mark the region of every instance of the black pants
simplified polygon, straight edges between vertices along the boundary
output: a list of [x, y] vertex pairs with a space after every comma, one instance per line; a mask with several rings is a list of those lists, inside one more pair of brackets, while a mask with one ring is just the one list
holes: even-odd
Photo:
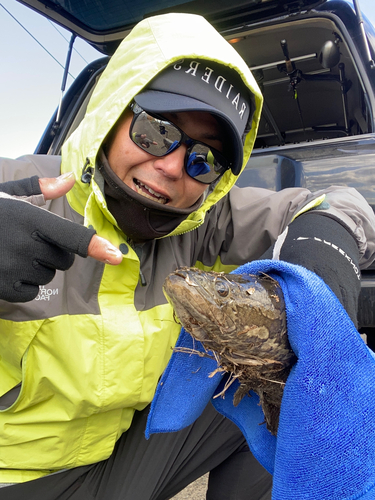
[[144, 433], [149, 408], [136, 413], [131, 428], [119, 440], [112, 455], [106, 460], [95, 464], [57, 473], [32, 481], [0, 489], [0, 500], [161, 500], [166, 500], [171, 498], [193, 481], [210, 471], [207, 500], [270, 500], [272, 479], [270, 475], [255, 459], [249, 450], [240, 431], [233, 423], [216, 412], [210, 403], [194, 424], [179, 432], [153, 435], [149, 440], [145, 440]]

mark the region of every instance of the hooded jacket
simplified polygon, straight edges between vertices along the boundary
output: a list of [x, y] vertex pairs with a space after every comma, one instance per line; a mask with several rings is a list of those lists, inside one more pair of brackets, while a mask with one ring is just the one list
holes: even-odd
[[[365, 201], [354, 189], [336, 188], [313, 194], [302, 188], [288, 189], [278, 192], [252, 188], [230, 190], [237, 178], [228, 170], [197, 210], [187, 216], [169, 236], [135, 245], [122, 233], [106, 204], [103, 179], [97, 166], [98, 154], [105, 138], [131, 100], [159, 71], [182, 58], [200, 58], [219, 62], [235, 68], [254, 96], [256, 108], [244, 147], [244, 166], [248, 160], [255, 138], [261, 110], [262, 98], [248, 67], [234, 49], [201, 17], [188, 14], [169, 14], [143, 20], [121, 44], [97, 84], [82, 122], [63, 147], [62, 157], [30, 156], [1, 163], [1, 181], [31, 176], [51, 177], [73, 170], [78, 181], [66, 197], [47, 202], [46, 209], [96, 230], [98, 234], [120, 248], [125, 258], [119, 266], [105, 265], [90, 258], [77, 257], [68, 272], [57, 271], [54, 281], [40, 288], [39, 295], [31, 302], [23, 304], [0, 303], [0, 482], [22, 482], [56, 471], [102, 461], [110, 455], [118, 438], [130, 427], [134, 411], [143, 409], [151, 402], [159, 379], [168, 362], [180, 330], [162, 290], [164, 278], [180, 266], [197, 266], [207, 269], [231, 271], [241, 264], [260, 257], [296, 215], [318, 205], [342, 220], [357, 237], [363, 267], [370, 263], [374, 253], [373, 214]], [[93, 175], [90, 184], [81, 182], [82, 170], [92, 168]]]

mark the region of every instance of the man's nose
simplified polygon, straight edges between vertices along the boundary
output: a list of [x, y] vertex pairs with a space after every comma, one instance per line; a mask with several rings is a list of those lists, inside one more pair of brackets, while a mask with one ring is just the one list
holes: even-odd
[[167, 177], [176, 180], [182, 178], [184, 171], [184, 165], [187, 148], [187, 146], [182, 144], [179, 147], [169, 154], [165, 156], [157, 158], [154, 162], [154, 168], [160, 171]]

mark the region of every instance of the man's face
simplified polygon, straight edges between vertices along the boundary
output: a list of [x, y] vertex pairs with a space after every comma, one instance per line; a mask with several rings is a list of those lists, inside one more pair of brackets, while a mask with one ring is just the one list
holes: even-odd
[[[134, 191], [156, 202], [178, 208], [188, 208], [196, 202], [206, 189], [208, 185], [196, 181], [187, 174], [184, 167], [184, 163], [187, 146], [183, 144], [171, 153], [163, 157], [156, 157], [141, 149], [130, 139], [129, 130], [133, 115], [131, 111], [125, 113], [118, 124], [107, 149], [107, 157], [110, 167], [121, 180]], [[220, 151], [222, 150], [222, 136], [218, 122], [211, 114], [203, 112], [185, 112], [181, 113], [164, 113], [163, 117], [176, 125], [192, 138], [200, 141]]]

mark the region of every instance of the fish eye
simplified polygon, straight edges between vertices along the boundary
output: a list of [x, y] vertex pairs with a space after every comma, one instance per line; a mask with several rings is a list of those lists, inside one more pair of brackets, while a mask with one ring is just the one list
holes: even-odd
[[221, 279], [217, 279], [215, 283], [216, 292], [217, 292], [220, 297], [224, 297], [228, 296], [230, 290], [229, 287], [228, 283], [225, 280]]

